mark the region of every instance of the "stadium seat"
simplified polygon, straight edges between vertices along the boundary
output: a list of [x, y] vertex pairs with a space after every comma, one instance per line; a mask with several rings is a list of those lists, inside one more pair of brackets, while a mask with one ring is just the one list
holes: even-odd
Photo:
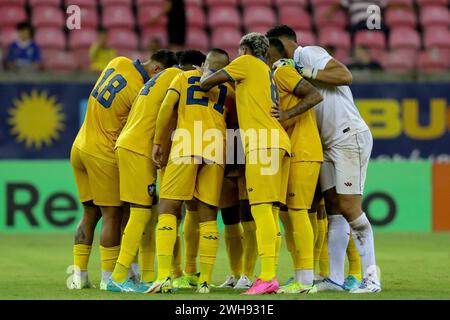
[[185, 4], [188, 5], [192, 5], [203, 6], [203, 0], [185, 0]]
[[17, 34], [16, 29], [11, 27], [12, 28], [2, 28], [0, 34], [0, 48], [5, 48], [11, 44], [11, 43], [17, 39]]
[[436, 5], [441, 6], [448, 6], [449, 3], [448, 0], [416, 0], [417, 4], [421, 7], [432, 6]]
[[27, 0], [0, 0], [0, 5], [2, 8], [7, 6], [11, 6], [22, 7], [24, 6]]
[[329, 6], [319, 6], [321, 7], [316, 7], [314, 11], [314, 15], [315, 23], [318, 29], [330, 27], [342, 29], [346, 27], [348, 23], [348, 19], [347, 14], [344, 10], [340, 10], [335, 12], [329, 17]]
[[450, 51], [446, 50], [441, 50], [434, 48], [423, 52], [419, 52], [418, 63], [418, 67], [420, 71], [428, 72], [445, 71], [450, 67], [450, 63], [449, 55]]
[[0, 13], [1, 28], [10, 27], [15, 27], [18, 23], [26, 20], [27, 19], [27, 15], [25, 11], [22, 7], [6, 5], [1, 8]]
[[288, 6], [292, 5], [297, 6], [306, 7], [308, 0], [274, 0], [274, 4], [279, 8], [280, 8], [283, 6]]
[[53, 28], [43, 27], [45, 28], [40, 28], [36, 30], [35, 36], [35, 40], [42, 50], [49, 49], [64, 50], [66, 45], [66, 39], [64, 34], [62, 30], [58, 28]]
[[337, 49], [343, 49], [348, 50], [351, 46], [350, 36], [348, 32], [342, 30], [331, 28], [327, 28], [320, 31], [319, 36], [319, 44], [322, 46], [333, 46]]
[[448, 7], [438, 6], [428, 6], [421, 9], [420, 15], [420, 21], [422, 26], [426, 28], [432, 26], [442, 26], [448, 28], [450, 24], [450, 13]]
[[69, 48], [73, 50], [82, 49], [86, 49], [90, 47], [92, 43], [96, 41], [97, 37], [97, 33], [96, 29], [86, 29], [84, 28], [80, 30], [73, 30], [69, 33], [69, 37], [68, 41], [69, 45]]
[[61, 0], [28, 0], [28, 2], [32, 8], [36, 6], [48, 6], [59, 7], [61, 4]]
[[235, 6], [238, 4], [238, 0], [205, 0], [205, 2], [208, 7], [223, 6]]
[[246, 28], [246, 32], [248, 33], [252, 32], [256, 32], [264, 34], [269, 30], [269, 27], [264, 25], [255, 25], [248, 28]]
[[385, 49], [386, 47], [386, 40], [385, 35], [383, 32], [379, 31], [360, 31], [355, 33], [354, 40], [354, 45], [356, 46], [363, 45], [369, 48], [370, 49]]
[[77, 49], [79, 50], [74, 50], [72, 51], [79, 67], [81, 70], [85, 70], [86, 71], [90, 69], [90, 62], [89, 49]]
[[105, 8], [109, 6], [124, 6], [131, 7], [133, 0], [100, 0], [101, 5]]
[[133, 31], [126, 29], [114, 29], [113, 31], [108, 33], [108, 38], [107, 42], [110, 47], [117, 49], [121, 49], [136, 50], [138, 46], [138, 39], [136, 35]]
[[83, 28], [87, 27], [90, 28], [97, 28], [99, 21], [97, 10], [93, 8], [83, 8], [85, 7], [81, 8], [81, 27]]
[[159, 5], [149, 5], [151, 6], [138, 7], [137, 18], [138, 24], [140, 28], [140, 29], [144, 29], [148, 27], [155, 27], [155, 25], [159, 27], [163, 27], [166, 25], [167, 21], [167, 17], [165, 16], [161, 17], [161, 19], [154, 25], [150, 25], [151, 18], [156, 16], [163, 11], [163, 6]]
[[249, 6], [244, 9], [243, 17], [244, 25], [247, 29], [251, 29], [252, 27], [259, 26], [265, 26], [269, 28], [276, 24], [277, 20], [276, 16], [274, 12], [270, 7], [262, 6]]
[[423, 36], [424, 46], [426, 49], [434, 47], [437, 47], [443, 49], [450, 49], [450, 32], [448, 28], [442, 27], [431, 27], [424, 30]]
[[209, 48], [209, 39], [207, 34], [203, 29], [197, 28], [192, 28], [187, 31], [186, 46], [189, 48], [194, 48], [203, 51], [207, 51]]
[[211, 47], [229, 48], [233, 48], [238, 47], [242, 34], [237, 28], [223, 27], [225, 28], [217, 28], [213, 30], [211, 38]]
[[140, 43], [141, 48], [143, 49], [147, 48], [148, 45], [150, 41], [151, 40], [156, 37], [156, 38], [160, 39], [162, 47], [166, 47], [168, 44], [168, 39], [167, 30], [165, 27], [159, 26], [151, 26], [153, 27], [148, 27], [142, 30], [141, 34]]
[[409, 49], [418, 50], [421, 44], [420, 41], [420, 37], [418, 33], [415, 29], [411, 29], [403, 27], [398, 28], [394, 29], [390, 31], [389, 45], [391, 50], [405, 49]]
[[32, 20], [33, 26], [37, 28], [40, 27], [57, 27], [62, 28], [65, 24], [65, 18], [63, 12], [60, 8], [49, 6], [37, 6], [33, 8]]
[[272, 0], [239, 0], [240, 3], [243, 8], [245, 8], [249, 6], [271, 6], [272, 4]]
[[49, 51], [43, 54], [44, 68], [52, 71], [59, 72], [69, 72], [77, 70], [78, 64], [76, 56], [72, 52], [62, 51]]
[[417, 18], [413, 10], [401, 9], [397, 9], [391, 8], [393, 9], [387, 9], [385, 13], [385, 20], [387, 25], [392, 28], [401, 27], [406, 27], [415, 28], [415, 27], [417, 23]]
[[130, 29], [134, 27], [134, 17], [132, 12], [130, 8], [126, 6], [108, 6], [104, 7], [102, 19], [103, 25], [106, 29], [113, 28], [128, 28]]
[[414, 1], [412, 0], [387, 0], [386, 3], [389, 6], [397, 6], [397, 5], [405, 8], [406, 7], [410, 7], [412, 8], [414, 4]]
[[317, 45], [318, 43], [315, 35], [312, 31], [304, 30], [296, 30], [296, 34], [298, 43], [303, 46], [308, 46]]
[[226, 27], [228, 26], [237, 28], [240, 27], [240, 23], [241, 19], [238, 11], [235, 7], [225, 6], [218, 7], [214, 7], [214, 10], [210, 10], [208, 18], [208, 23], [211, 28]]
[[67, 7], [71, 5], [77, 5], [81, 8], [91, 9], [92, 8], [96, 9], [98, 4], [97, 2], [99, 2], [96, 0], [65, 0], [65, 6]]
[[206, 24], [206, 16], [204, 11], [202, 7], [196, 6], [187, 6], [186, 9], [186, 14], [187, 26], [190, 27], [197, 27], [204, 28]]
[[290, 6], [283, 6], [279, 8], [278, 16], [280, 24], [285, 24], [296, 30], [312, 30], [312, 24], [310, 16], [304, 9], [298, 6], [288, 5]]
[[399, 73], [411, 71], [415, 67], [416, 59], [416, 52], [412, 50], [394, 50], [396, 51], [391, 51], [385, 54], [379, 62], [382, 64], [384, 69], [390, 72], [397, 72]]
[[165, 0], [136, 0], [136, 5], [138, 8], [142, 6], [153, 5], [159, 6], [163, 6], [165, 2]]

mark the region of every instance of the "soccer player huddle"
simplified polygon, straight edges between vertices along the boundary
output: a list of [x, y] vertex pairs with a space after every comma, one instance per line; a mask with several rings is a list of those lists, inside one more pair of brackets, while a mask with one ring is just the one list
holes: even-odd
[[[218, 48], [210, 50], [207, 55], [195, 50], [176, 52], [160, 49], [145, 63], [122, 57], [114, 58], [101, 74], [89, 98], [86, 117], [72, 147], [71, 161], [84, 214], [76, 230], [73, 251], [75, 271], [70, 289], [90, 288], [87, 269], [96, 225], [102, 219], [100, 246], [102, 277], [100, 289], [116, 292], [165, 293], [191, 288], [202, 294], [225, 288], [242, 289], [245, 295], [272, 294], [309, 294], [327, 290], [369, 293], [381, 291], [375, 258], [373, 232], [361, 205], [366, 172], [372, 147], [372, 136], [354, 104], [349, 85], [352, 80], [350, 71], [318, 46], [300, 47], [295, 32], [287, 25], [279, 25], [264, 34], [248, 33], [239, 43], [239, 57], [230, 62], [227, 52]], [[216, 288], [211, 282], [219, 241], [217, 218], [219, 208], [225, 226], [224, 235], [231, 274]], [[282, 248], [280, 219], [283, 225], [286, 243], [293, 262], [292, 277], [281, 287], [276, 277], [279, 253]], [[259, 255], [261, 273], [253, 280], [254, 270]], [[345, 277], [346, 252], [350, 261], [349, 275]]]

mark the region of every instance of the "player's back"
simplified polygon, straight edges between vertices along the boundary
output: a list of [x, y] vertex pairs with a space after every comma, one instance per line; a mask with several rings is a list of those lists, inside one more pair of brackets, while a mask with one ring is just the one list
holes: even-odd
[[121, 131], [127, 120], [130, 108], [135, 98], [143, 84], [148, 80], [148, 76], [138, 60], [134, 61], [124, 57], [119, 57], [112, 60], [103, 71], [95, 85], [89, 97], [86, 115], [82, 126], [74, 142], [74, 146], [85, 152], [108, 161], [115, 162], [114, 147], [117, 139]]
[[166, 94], [167, 90], [175, 76], [184, 70], [177, 67], [172, 67], [164, 70], [154, 76], [142, 87], [133, 104], [126, 124], [116, 143], [116, 147], [121, 147], [146, 156], [150, 158], [152, 150], [152, 143], [155, 131], [156, 122], [160, 107]]

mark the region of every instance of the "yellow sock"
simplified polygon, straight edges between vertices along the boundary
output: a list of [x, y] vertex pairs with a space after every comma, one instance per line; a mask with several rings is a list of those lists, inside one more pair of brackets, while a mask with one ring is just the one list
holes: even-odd
[[261, 270], [259, 278], [264, 281], [270, 281], [276, 276], [275, 263], [275, 256], [277, 232], [273, 216], [272, 203], [267, 204], [263, 204], [251, 205], [251, 212], [256, 224], [256, 234], [258, 250], [258, 253], [261, 259]]
[[325, 229], [326, 231], [322, 248], [320, 256], [319, 264], [320, 268], [320, 275], [323, 277], [328, 277], [329, 275], [329, 267], [328, 246], [328, 239], [327, 235], [328, 231], [328, 220], [324, 218]]
[[249, 221], [247, 222], [242, 222], [243, 234], [243, 274], [252, 279], [254, 271], [258, 255], [256, 235], [256, 225], [254, 221]]
[[230, 268], [233, 275], [238, 278], [241, 276], [243, 263], [242, 264], [243, 249], [242, 236], [243, 230], [241, 224], [237, 223], [238, 224], [225, 225], [224, 232], [226, 248], [229, 260]]
[[173, 257], [174, 249], [177, 237], [177, 219], [175, 215], [169, 214], [160, 214], [157, 226], [156, 237], [157, 258], [158, 270], [158, 279], [161, 280], [165, 279], [171, 276], [171, 268]]
[[360, 281], [361, 281], [361, 259], [351, 234], [350, 233], [349, 245], [348, 243], [347, 251], [347, 255], [349, 262], [349, 275], [352, 275]]
[[[112, 273], [116, 264], [119, 255], [120, 249], [120, 244], [119, 246], [111, 247], [104, 247], [100, 245], [101, 268], [103, 274], [104, 273], [105, 274]], [[127, 274], [128, 276], [128, 271]]]
[[295, 245], [293, 236], [292, 232], [293, 232], [292, 228], [292, 224], [289, 218], [288, 212], [286, 211], [280, 211], [280, 218], [283, 224], [285, 235], [286, 244], [288, 252], [291, 254], [292, 260], [294, 263], [295, 259]]
[[79, 270], [77, 271], [85, 272], [87, 271], [88, 263], [90, 255], [91, 250], [91, 246], [89, 245], [79, 244], [75, 244], [73, 247], [73, 259], [74, 267]]
[[199, 228], [198, 213], [193, 211], [187, 211], [186, 214], [183, 226], [184, 245], [185, 251], [185, 272], [189, 274], [197, 273], [197, 261], [199, 242]]
[[158, 221], [158, 206], [154, 205], [152, 208], [152, 212], [150, 221], [148, 222], [143, 234], [140, 245], [139, 250], [139, 262], [141, 274], [141, 280], [145, 282], [153, 282], [156, 280], [155, 273], [155, 256], [156, 250], [155, 237], [155, 233], [156, 225]]
[[210, 221], [206, 222], [201, 222], [199, 225], [200, 239], [199, 239], [200, 273], [199, 283], [208, 282], [206, 283], [211, 283], [211, 278], [213, 267], [215, 263], [217, 254], [218, 242], [219, 234], [217, 226], [217, 221]]
[[301, 210], [288, 210], [289, 217], [291, 221], [293, 229], [293, 236], [296, 249], [297, 253], [295, 256], [294, 266], [295, 270], [314, 269], [313, 250], [314, 246], [313, 242], [314, 238], [313, 232], [310, 220], [306, 209]]
[[317, 240], [318, 236], [318, 227], [317, 212], [310, 212], [312, 213], [308, 213], [312, 228], [314, 237], [313, 243], [315, 244]]
[[314, 265], [317, 270], [319, 266], [319, 262], [323, 245], [326, 237], [326, 227], [325, 229], [326, 224], [325, 223], [326, 219], [318, 219], [317, 222], [317, 240], [315, 241], [314, 250]]
[[282, 239], [280, 224], [280, 217], [279, 219], [280, 212], [280, 208], [275, 206], [273, 206], [272, 210], [273, 212], [276, 230], [277, 236], [276, 240], [275, 253], [275, 269], [277, 269], [278, 265], [279, 255], [281, 247]]
[[174, 279], [177, 278], [181, 277], [183, 274], [181, 265], [182, 253], [182, 246], [181, 239], [178, 229], [177, 232], [177, 236], [174, 248], [174, 252], [171, 269], [172, 276]]

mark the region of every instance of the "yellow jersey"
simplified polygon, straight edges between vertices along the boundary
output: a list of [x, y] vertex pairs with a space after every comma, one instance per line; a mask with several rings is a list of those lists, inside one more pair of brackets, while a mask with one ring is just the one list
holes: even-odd
[[[177, 93], [177, 98], [167, 97], [160, 111], [162, 118], [158, 117], [158, 127], [166, 126], [167, 118], [173, 109], [176, 103], [178, 103], [178, 120], [171, 151], [171, 158], [176, 153], [176, 157], [185, 156], [198, 156], [212, 161], [219, 164], [224, 164], [225, 159], [226, 137], [226, 128], [227, 130], [226, 117], [229, 110], [235, 108], [235, 96], [234, 89], [227, 83], [212, 88], [206, 92], [201, 90], [199, 84], [202, 73], [196, 70], [181, 73], [174, 78], [168, 90]], [[157, 129], [157, 133], [155, 137], [155, 143], [159, 143], [163, 130]], [[188, 139], [183, 138], [186, 134], [191, 138]]]
[[74, 142], [74, 146], [87, 153], [113, 163], [116, 162], [114, 147], [118, 137], [127, 120], [128, 115], [133, 102], [142, 87], [144, 83], [148, 81], [149, 77], [139, 60], [133, 61], [124, 57], [119, 57], [112, 60], [103, 71], [89, 97], [85, 119]]
[[279, 97], [277, 88], [273, 80], [271, 71], [267, 64], [262, 58], [258, 58], [250, 55], [243, 55], [234, 60], [227, 66], [221, 70], [226, 74], [230, 81], [235, 82], [236, 102], [238, 120], [245, 153], [257, 149], [264, 149], [279, 148], [284, 150], [289, 153], [291, 149], [289, 138], [287, 134], [277, 119], [271, 116], [271, 108], [278, 103]]
[[147, 157], [151, 158], [156, 122], [160, 108], [166, 94], [167, 90], [175, 76], [184, 71], [177, 67], [172, 67], [164, 70], [152, 77], [145, 85], [142, 89], [134, 102], [129, 115], [128, 120], [117, 141], [116, 147], [124, 148]]
[[[312, 108], [300, 115], [283, 123], [283, 125], [291, 139], [291, 161], [295, 162], [300, 161], [323, 161], [323, 157], [322, 146], [316, 120], [315, 110]], [[298, 104], [302, 100], [293, 93], [300, 83], [304, 80], [292, 66], [284, 66], [277, 68], [274, 72], [274, 79], [279, 91], [280, 99], [280, 108], [284, 111], [288, 110]]]

